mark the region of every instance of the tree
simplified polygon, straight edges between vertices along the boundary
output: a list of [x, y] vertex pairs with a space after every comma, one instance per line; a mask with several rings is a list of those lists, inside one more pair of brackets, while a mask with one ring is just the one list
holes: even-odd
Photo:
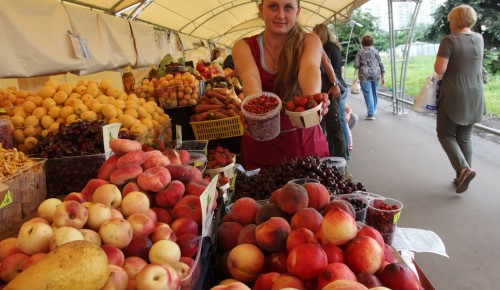
[[500, 72], [500, 54], [497, 49], [500, 44], [500, 22], [497, 21], [500, 10], [500, 3], [496, 0], [467, 0], [463, 1], [455, 0], [447, 0], [444, 4], [437, 9], [433, 14], [435, 21], [428, 29], [426, 35], [430, 38], [439, 42], [443, 36], [451, 33], [447, 17], [448, 13], [455, 7], [461, 4], [466, 4], [471, 6], [476, 11], [477, 17], [477, 22], [472, 30], [482, 34], [484, 39], [485, 49], [484, 65], [489, 72], [495, 73]]

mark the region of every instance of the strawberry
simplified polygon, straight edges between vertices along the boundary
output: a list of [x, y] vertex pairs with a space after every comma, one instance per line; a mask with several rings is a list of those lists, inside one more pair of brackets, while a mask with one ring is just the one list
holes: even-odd
[[321, 93], [317, 93], [313, 95], [313, 99], [318, 103], [322, 102], [323, 100], [323, 95]]
[[308, 101], [307, 105], [307, 109], [310, 109], [316, 107], [318, 105], [316, 101], [311, 99], [311, 100]]
[[305, 111], [305, 108], [303, 107], [296, 107], [295, 110], [295, 112], [301, 112]]
[[288, 101], [286, 104], [286, 110], [290, 111], [294, 111], [296, 106], [295, 105], [293, 101]]
[[215, 151], [219, 153], [223, 153], [224, 152], [224, 148], [223, 147], [219, 145], [219, 146], [216, 147]]
[[299, 102], [299, 106], [306, 108], [308, 100], [307, 97], [300, 97]]
[[293, 97], [293, 103], [295, 106], [299, 106], [300, 105], [300, 101], [299, 103], [301, 97], [300, 96], [297, 96]]

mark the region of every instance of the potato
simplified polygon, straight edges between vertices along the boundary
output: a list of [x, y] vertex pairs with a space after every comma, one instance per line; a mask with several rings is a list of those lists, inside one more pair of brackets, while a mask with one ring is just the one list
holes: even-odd
[[24, 270], [5, 287], [4, 290], [14, 290], [21, 289], [40, 290], [44, 289], [59, 290], [75, 289], [84, 290], [88, 290], [101, 289], [106, 282], [109, 275], [108, 266], [108, 260], [105, 252], [99, 247], [88, 241], [72, 241], [49, 253], [35, 264]]

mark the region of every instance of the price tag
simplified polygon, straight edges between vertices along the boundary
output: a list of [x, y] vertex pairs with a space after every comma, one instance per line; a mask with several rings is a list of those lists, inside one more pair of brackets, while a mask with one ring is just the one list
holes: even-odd
[[207, 236], [211, 234], [209, 231], [211, 228], [212, 219], [213, 219], [212, 205], [214, 201], [217, 188], [217, 183], [218, 175], [211, 179], [211, 181], [205, 190], [200, 196], [200, 201], [202, 213], [202, 236]]
[[1, 204], [0, 205], [0, 209], [4, 207], [13, 202], [13, 200], [10, 193], [10, 190], [9, 190], [4, 197], [4, 198]]
[[114, 123], [103, 126], [103, 133], [104, 152], [108, 158], [111, 154], [107, 153], [111, 153], [111, 149], [109, 145], [109, 142], [113, 139], [118, 138], [119, 132], [122, 124], [120, 123]]
[[174, 148], [180, 148], [182, 145], [182, 127], [179, 125], [174, 126], [176, 127], [176, 147]]

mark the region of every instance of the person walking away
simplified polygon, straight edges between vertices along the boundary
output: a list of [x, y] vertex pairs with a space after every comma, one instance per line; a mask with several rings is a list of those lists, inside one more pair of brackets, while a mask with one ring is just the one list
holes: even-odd
[[[258, 4], [259, 14], [263, 20], [266, 27], [262, 33], [239, 40], [234, 44], [232, 52], [234, 63], [243, 84], [243, 91], [246, 96], [261, 93], [265, 91], [274, 93], [279, 96], [284, 103], [299, 95], [312, 95], [320, 92], [321, 86], [320, 66], [323, 50], [320, 40], [313, 34], [305, 32], [301, 25], [297, 21], [301, 9], [299, 0], [263, 0]], [[302, 159], [309, 156], [329, 157], [326, 139], [319, 124], [306, 129], [293, 127], [289, 118], [282, 109], [280, 113], [280, 134], [274, 139], [267, 141], [258, 141], [251, 138], [249, 134], [243, 134], [241, 142], [241, 163], [246, 170], [259, 168], [263, 169], [295, 159]], [[329, 103], [328, 96], [323, 94], [323, 114], [327, 113]]]
[[473, 8], [464, 4], [454, 8], [448, 13], [448, 18], [451, 34], [447, 35], [441, 40], [434, 66], [435, 73], [443, 75], [441, 82], [440, 93], [437, 103], [436, 128], [438, 138], [456, 173], [456, 177], [454, 181], [457, 193], [461, 193], [467, 190], [470, 182], [477, 173], [471, 168], [473, 147], [471, 138], [474, 124], [480, 122], [485, 112], [485, 108], [482, 73], [482, 68], [484, 44], [482, 35], [471, 30], [476, 22], [477, 16]]
[[377, 89], [379, 80], [383, 86], [385, 82], [384, 78], [385, 70], [378, 51], [373, 45], [374, 41], [373, 37], [370, 35], [364, 35], [361, 39], [362, 48], [356, 54], [354, 66], [358, 71], [358, 77], [367, 109], [367, 120], [374, 120], [377, 112]]
[[329, 111], [322, 120], [322, 125], [326, 133], [328, 143], [331, 156], [344, 157], [347, 161], [349, 158], [348, 127], [345, 118], [345, 103], [348, 93], [346, 84], [342, 77], [342, 60], [340, 51], [341, 47], [336, 37], [331, 32], [325, 24], [318, 24], [313, 28], [313, 32], [318, 36], [323, 44], [323, 48], [334, 70], [337, 82], [331, 82], [326, 74], [322, 74], [322, 92], [327, 92], [332, 87], [337, 87], [340, 93], [340, 97], [331, 100]]

